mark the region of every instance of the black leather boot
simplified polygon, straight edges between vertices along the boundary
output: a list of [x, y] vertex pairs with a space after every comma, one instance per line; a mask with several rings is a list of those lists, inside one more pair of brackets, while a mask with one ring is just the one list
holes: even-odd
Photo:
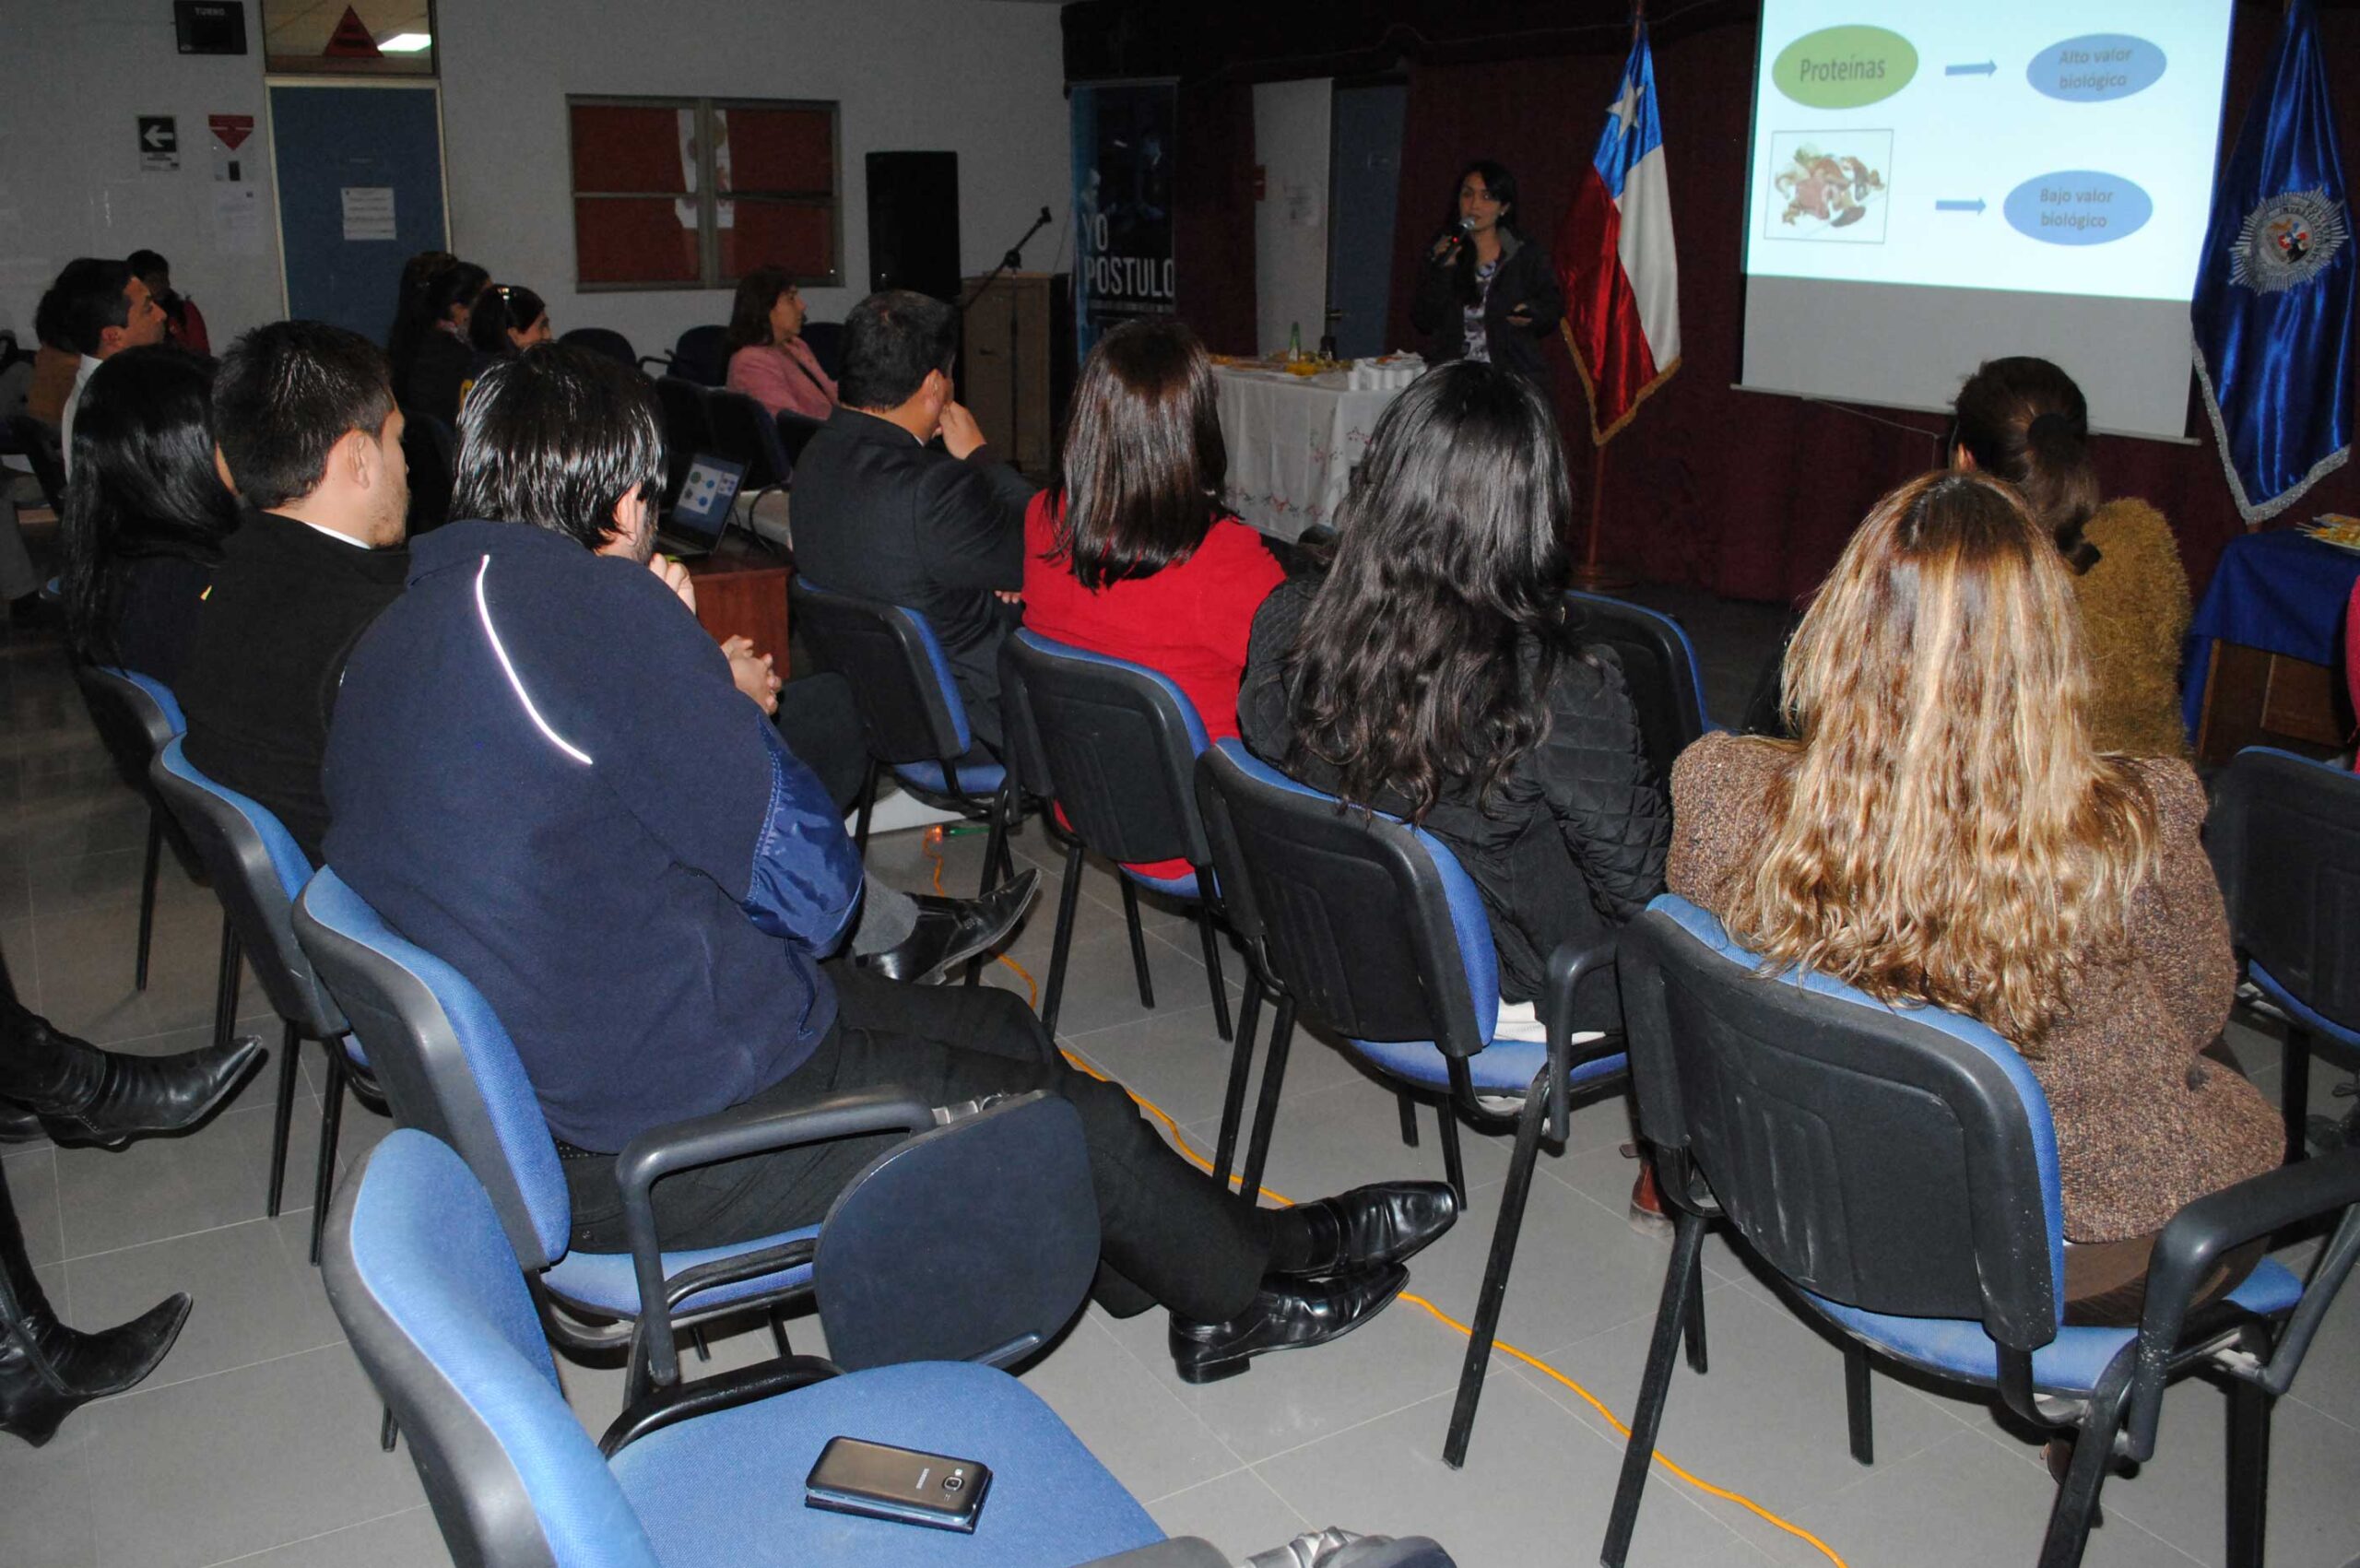
[[71, 1410], [91, 1399], [124, 1391], [142, 1381], [171, 1350], [192, 1304], [186, 1294], [175, 1294], [136, 1319], [98, 1334], [81, 1334], [56, 1322], [30, 1267], [14, 1208], [0, 1175], [0, 1428], [38, 1447], [47, 1443]]
[[103, 1051], [60, 1032], [14, 1000], [0, 1000], [0, 1101], [35, 1113], [50, 1137], [60, 1144], [99, 1144], [120, 1149], [135, 1137], [182, 1130], [201, 1121], [237, 1089], [267, 1054], [259, 1041], [249, 1038], [164, 1057], [149, 1058]]
[[1179, 1377], [1189, 1385], [1208, 1383], [1245, 1373], [1252, 1357], [1273, 1350], [1304, 1348], [1339, 1338], [1375, 1316], [1405, 1287], [1409, 1274], [1397, 1263], [1329, 1279], [1311, 1281], [1270, 1277], [1244, 1312], [1222, 1323], [1198, 1323], [1173, 1316], [1168, 1338]]

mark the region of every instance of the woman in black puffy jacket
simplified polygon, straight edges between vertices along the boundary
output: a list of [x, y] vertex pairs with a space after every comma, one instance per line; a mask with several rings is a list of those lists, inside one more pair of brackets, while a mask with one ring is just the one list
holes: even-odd
[[[1273, 592], [1256, 617], [1240, 705], [1241, 733], [1257, 754], [1310, 785], [1418, 823], [1448, 846], [1481, 891], [1499, 956], [1503, 1035], [1540, 1036], [1531, 1016], [1549, 955], [1562, 942], [1589, 942], [1632, 918], [1662, 886], [1670, 820], [1663, 786], [1647, 763], [1634, 706], [1611, 652], [1575, 645], [1564, 631], [1565, 532], [1571, 508], [1560, 437], [1540, 395], [1521, 379], [1488, 364], [1465, 360], [1431, 371], [1386, 410], [1339, 514], [1337, 552], [1325, 578], [1297, 578]], [[1582, 997], [1576, 1029], [1611, 1028], [1618, 1022], [1611, 986]]]

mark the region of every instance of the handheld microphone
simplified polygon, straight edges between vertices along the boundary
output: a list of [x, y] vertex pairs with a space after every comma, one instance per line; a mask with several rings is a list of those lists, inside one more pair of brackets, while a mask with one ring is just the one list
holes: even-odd
[[1471, 233], [1475, 227], [1475, 220], [1469, 216], [1461, 216], [1457, 221], [1457, 228], [1463, 232]]

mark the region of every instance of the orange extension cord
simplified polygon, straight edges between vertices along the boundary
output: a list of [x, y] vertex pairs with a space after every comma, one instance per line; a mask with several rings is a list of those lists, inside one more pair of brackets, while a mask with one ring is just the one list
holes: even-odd
[[[1704, 1480], [1672, 1461], [1658, 1448], [1653, 1461], [1675, 1479], [1708, 1495], [1727, 1501], [1814, 1548], [1837, 1568], [1849, 1568], [1844, 1558], [1817, 1536], [1737, 1492]], [[1631, 1430], [1606, 1404], [1575, 1381], [1526, 1351], [1495, 1337], [1493, 1350], [1533, 1369], [1579, 1397], [1627, 1441]], [[1192, 1164], [1210, 1174], [1211, 1161], [1198, 1150], [1171, 1114], [1126, 1086], [1118, 1085], [1144, 1113], [1162, 1126], [1175, 1149]], [[943, 893], [943, 827], [929, 827], [924, 838], [925, 854], [933, 861], [933, 883], [936, 892]], [[1420, 1308], [1462, 1336], [1471, 1338], [1471, 1328], [1415, 1292], [1403, 1291], [1398, 1299]], [[997, 958], [1026, 983], [1032, 1006], [1038, 1011], [1038, 984], [1024, 968], [1004, 953]], [[1101, 1081], [1113, 1081], [1063, 1047], [1059, 1052], [1076, 1070]], [[1261, 1185], [1257, 1195], [1276, 1207], [1292, 1207], [1294, 1200]]]

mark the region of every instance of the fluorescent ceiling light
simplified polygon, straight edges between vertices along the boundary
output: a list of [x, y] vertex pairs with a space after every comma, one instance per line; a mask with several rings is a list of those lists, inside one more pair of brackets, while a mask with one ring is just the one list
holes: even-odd
[[424, 32], [402, 32], [379, 41], [377, 47], [383, 53], [421, 53], [431, 49], [432, 42], [431, 35]]

